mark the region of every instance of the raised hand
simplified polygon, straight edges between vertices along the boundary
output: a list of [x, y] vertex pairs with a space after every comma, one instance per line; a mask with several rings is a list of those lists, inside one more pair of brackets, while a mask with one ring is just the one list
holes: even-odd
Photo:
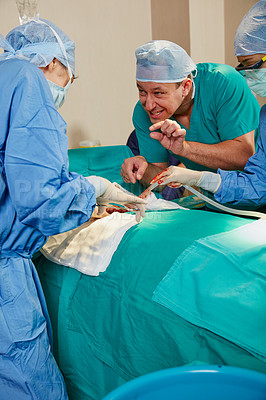
[[[179, 124], [175, 121], [168, 119], [154, 124], [149, 128], [151, 132], [150, 136], [154, 139], [158, 140], [162, 145], [164, 147], [168, 150], [171, 150], [175, 154], [181, 155], [184, 150], [186, 144], [185, 140], [186, 130], [181, 128]], [[162, 132], [156, 132], [159, 128]]]

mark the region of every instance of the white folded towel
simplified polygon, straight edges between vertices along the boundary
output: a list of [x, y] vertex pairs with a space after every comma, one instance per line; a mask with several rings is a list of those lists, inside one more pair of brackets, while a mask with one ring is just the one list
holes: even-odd
[[[100, 272], [104, 272], [108, 266], [114, 253], [127, 230], [136, 224], [135, 215], [127, 213], [120, 213], [116, 212], [108, 216], [97, 220], [94, 222], [90, 221], [73, 230], [49, 237], [49, 239], [41, 250], [46, 258], [58, 264], [74, 268], [87, 275], [98, 276]], [[179, 209], [184, 209], [176, 203], [157, 198], [152, 192], [147, 199], [146, 210]]]

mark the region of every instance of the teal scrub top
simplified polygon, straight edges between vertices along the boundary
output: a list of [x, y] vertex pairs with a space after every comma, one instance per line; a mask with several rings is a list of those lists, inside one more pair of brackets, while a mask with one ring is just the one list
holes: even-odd
[[[257, 140], [258, 132], [260, 106], [248, 86], [245, 79], [232, 67], [223, 64], [207, 63], [202, 63], [197, 65], [197, 75], [194, 79], [195, 85], [195, 92], [194, 103], [191, 116], [189, 130], [179, 123], [182, 128], [186, 129], [186, 141], [191, 141], [209, 144], [214, 144], [239, 137], [251, 131], [255, 130], [255, 141]], [[144, 156], [149, 163], [159, 163], [168, 161], [170, 151], [166, 149], [156, 140], [151, 138], [149, 128], [152, 124], [147, 113], [139, 101], [135, 107], [133, 115], [133, 121], [139, 144], [140, 154]], [[188, 168], [196, 170], [206, 170], [215, 171], [202, 165], [198, 164], [178, 155], [174, 155]]]

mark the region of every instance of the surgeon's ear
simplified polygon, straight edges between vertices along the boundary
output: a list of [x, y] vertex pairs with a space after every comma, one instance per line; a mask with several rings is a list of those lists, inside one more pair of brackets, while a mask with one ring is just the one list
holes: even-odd
[[48, 68], [49, 72], [52, 72], [56, 69], [58, 61], [55, 57], [47, 66], [46, 68]]
[[47, 74], [53, 73], [53, 72], [55, 69], [58, 62], [58, 61], [55, 57], [47, 66], [43, 67], [39, 67], [39, 69], [41, 69], [46, 77], [47, 77]]
[[182, 81], [183, 96], [186, 97], [190, 91], [192, 86], [192, 80], [189, 78], [187, 78]]

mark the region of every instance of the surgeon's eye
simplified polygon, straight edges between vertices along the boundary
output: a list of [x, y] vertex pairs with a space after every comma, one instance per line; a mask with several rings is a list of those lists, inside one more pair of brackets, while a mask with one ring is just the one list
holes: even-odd
[[142, 95], [146, 95], [146, 92], [144, 90], [140, 89], [139, 90], [139, 94]]

